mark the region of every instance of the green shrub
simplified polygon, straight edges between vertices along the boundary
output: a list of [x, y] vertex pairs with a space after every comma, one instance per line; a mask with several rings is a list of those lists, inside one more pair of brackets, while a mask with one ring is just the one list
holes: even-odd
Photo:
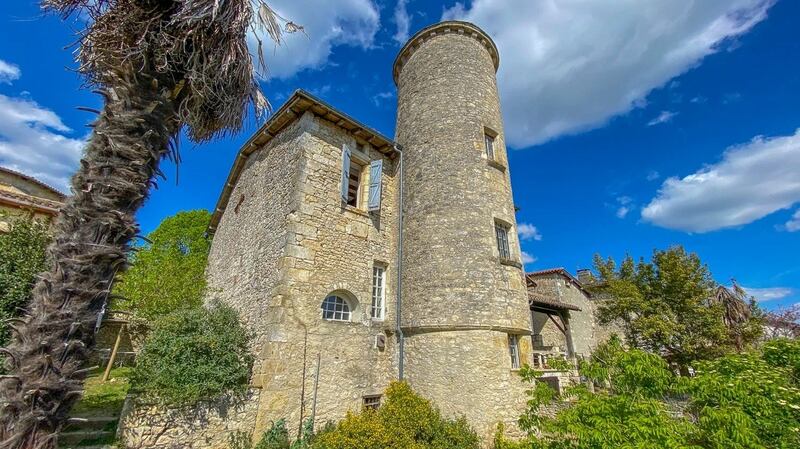
[[171, 405], [187, 405], [218, 397], [227, 393], [243, 393], [248, 382], [253, 360], [248, 348], [248, 334], [240, 324], [237, 313], [229, 307], [215, 303], [209, 308], [178, 310], [156, 321], [141, 350], [131, 380], [132, 389], [147, 398]]
[[345, 419], [329, 430], [318, 434], [311, 445], [314, 449], [466, 449], [481, 447], [479, 438], [463, 418], [452, 420], [443, 418], [438, 410], [427, 400], [414, 393], [408, 384], [401, 382], [394, 382], [388, 388], [385, 395], [386, 401], [377, 411], [365, 410], [358, 414], [348, 414]]
[[11, 231], [6, 234], [0, 234], [0, 346], [5, 346], [9, 336], [8, 319], [18, 317], [30, 298], [36, 275], [45, 270], [46, 266], [45, 250], [50, 241], [50, 237], [44, 224], [31, 219], [19, 219], [13, 223]]

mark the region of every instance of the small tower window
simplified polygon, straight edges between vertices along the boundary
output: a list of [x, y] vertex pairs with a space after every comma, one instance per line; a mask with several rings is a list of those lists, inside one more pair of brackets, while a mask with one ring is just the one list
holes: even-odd
[[495, 222], [495, 230], [497, 245], [499, 256], [501, 260], [511, 260], [511, 256], [508, 236], [509, 232], [509, 227], [503, 223]]
[[495, 143], [495, 137], [486, 132], [484, 135], [485, 139], [485, 145], [486, 155], [488, 160], [495, 160], [495, 151], [494, 147]]
[[510, 356], [512, 369], [520, 369], [519, 341], [518, 336], [509, 334], [508, 336], [508, 340]]
[[385, 267], [380, 265], [374, 265], [373, 269], [372, 288], [371, 318], [377, 320], [383, 320], [385, 312]]
[[363, 397], [363, 408], [370, 410], [376, 410], [380, 407], [381, 403], [381, 395], [369, 395]]
[[355, 207], [359, 207], [360, 191], [362, 174], [364, 170], [364, 166], [360, 164], [355, 160], [351, 159], [350, 164], [349, 171], [348, 184], [347, 199], [346, 203], [351, 206]]
[[351, 309], [349, 303], [339, 295], [329, 295], [324, 300], [321, 306], [322, 312], [322, 318], [326, 320], [341, 321], [350, 321], [351, 315]]

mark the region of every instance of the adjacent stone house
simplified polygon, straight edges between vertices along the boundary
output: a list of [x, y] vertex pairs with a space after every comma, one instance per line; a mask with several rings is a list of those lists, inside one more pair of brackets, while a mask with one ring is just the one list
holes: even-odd
[[30, 217], [50, 223], [58, 213], [66, 198], [64, 194], [31, 176], [0, 166], [0, 233], [8, 232], [14, 219], [22, 217]]

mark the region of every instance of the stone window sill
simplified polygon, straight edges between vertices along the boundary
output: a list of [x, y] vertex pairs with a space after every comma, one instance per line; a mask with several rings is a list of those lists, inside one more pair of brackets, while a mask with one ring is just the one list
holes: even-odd
[[499, 261], [501, 265], [503, 265], [515, 267], [521, 269], [522, 265], [519, 261], [507, 259], [500, 259]]
[[489, 159], [487, 159], [487, 165], [494, 168], [499, 170], [505, 172], [506, 168], [504, 165], [499, 162], [495, 160]]
[[368, 212], [362, 209], [349, 205], [344, 205], [344, 210], [351, 213], [367, 218], [371, 217], [370, 216]]

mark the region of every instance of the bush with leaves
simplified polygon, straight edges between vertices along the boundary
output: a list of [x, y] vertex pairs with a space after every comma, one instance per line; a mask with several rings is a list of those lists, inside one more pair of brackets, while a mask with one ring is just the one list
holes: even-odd
[[342, 421], [319, 432], [312, 438], [305, 438], [307, 446], [300, 446], [316, 449], [478, 449], [481, 441], [463, 417], [455, 420], [444, 418], [431, 402], [414, 393], [409, 385], [403, 382], [394, 382], [387, 389], [384, 404], [377, 410], [366, 409], [359, 413], [348, 413]]
[[[494, 442], [497, 449], [584, 449], [641, 448], [743, 449], [800, 447], [800, 383], [794, 374], [792, 360], [797, 361], [800, 353], [800, 342], [784, 340], [768, 342], [762, 350], [724, 356], [716, 360], [696, 363], [697, 372], [694, 377], [675, 377], [661, 357], [636, 349], [626, 350], [616, 339], [598, 349], [589, 361], [581, 364], [580, 369], [582, 375], [600, 388], [593, 393], [583, 385], [568, 388], [564, 396], [560, 396], [541, 381], [529, 391], [528, 411], [520, 418], [520, 425], [530, 436], [522, 442], [509, 442], [499, 433]], [[524, 369], [520, 371], [529, 382], [539, 376], [534, 370]], [[546, 406], [559, 409], [554, 418], [541, 413]]]
[[36, 279], [36, 275], [45, 270], [46, 266], [46, 259], [45, 250], [50, 241], [50, 237], [46, 225], [38, 221], [28, 218], [21, 218], [13, 222], [10, 232], [0, 235], [0, 346], [5, 346], [9, 336], [8, 320], [20, 316], [30, 299], [32, 289]]
[[137, 357], [137, 363], [131, 379], [131, 389], [145, 397], [169, 405], [187, 405], [220, 397], [225, 394], [244, 393], [248, 382], [253, 360], [248, 348], [249, 334], [241, 325], [236, 310], [215, 302], [208, 308], [186, 309], [178, 310], [156, 321]]
[[205, 270], [211, 241], [205, 236], [211, 215], [205, 209], [180, 212], [163, 220], [159, 226], [147, 236], [147, 243], [135, 251], [131, 258], [131, 267], [118, 277], [115, 287], [115, 294], [120, 298], [113, 303], [115, 308], [132, 311], [137, 317], [152, 321], [175, 310], [200, 307], [206, 288]]

